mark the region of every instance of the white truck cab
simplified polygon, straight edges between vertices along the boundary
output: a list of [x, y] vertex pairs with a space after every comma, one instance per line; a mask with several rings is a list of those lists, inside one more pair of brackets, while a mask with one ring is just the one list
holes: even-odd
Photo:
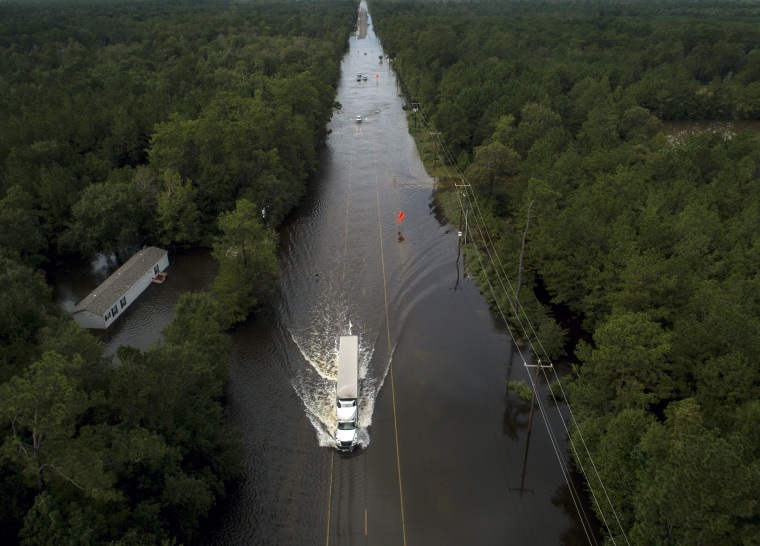
[[340, 336], [338, 360], [338, 377], [336, 387], [336, 401], [337, 427], [335, 437], [337, 449], [341, 451], [352, 451], [357, 444], [358, 436], [358, 336]]

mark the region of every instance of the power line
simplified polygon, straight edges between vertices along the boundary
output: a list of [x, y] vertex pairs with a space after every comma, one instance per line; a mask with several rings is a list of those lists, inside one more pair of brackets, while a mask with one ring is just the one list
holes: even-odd
[[[535, 330], [511, 283], [492, 241], [486, 230], [487, 241], [493, 249], [501, 271], [509, 286], [509, 290], [514, 297], [515, 304], [512, 304], [513, 313], [525, 336], [525, 337], [535, 355], [538, 353], [520, 317], [520, 311], [528, 324], [533, 335], [553, 369], [553, 364], [548, 354], [541, 343]], [[627, 544], [630, 544], [614, 507], [610, 499], [606, 488], [599, 474], [581, 431], [576, 420], [558, 374], [554, 373], [567, 405], [569, 414], [572, 419], [590, 462], [594, 468], [595, 474], [598, 480], [623, 536]], [[563, 418], [562, 422], [569, 441], [582, 472], [588, 475], [579, 456], [568, 427]], [[609, 529], [604, 513], [598, 500], [592, 488], [591, 492], [605, 526]], [[497, 277], [502, 285], [502, 289], [506, 292], [506, 288], [503, 284], [497, 270]], [[479, 207], [473, 193], [473, 200], [479, 213], [480, 211]], [[550, 388], [549, 391], [556, 405], [557, 400]], [[488, 245], [484, 241], [484, 246], [488, 252]], [[507, 294], [507, 300], [512, 301]], [[492, 259], [492, 265], [496, 266]], [[611, 538], [614, 544], [614, 537]], [[489, 250], [489, 258], [491, 254]]]
[[[519, 300], [515, 291], [511, 284], [491, 238], [486, 229], [480, 227], [481, 222], [485, 227], [485, 221], [473, 193], [471, 199], [469, 193], [462, 192], [461, 195], [467, 197], [468, 203], [473, 210], [475, 218], [475, 224], [480, 232], [483, 245], [488, 255], [495, 274], [501, 285], [502, 289], [510, 304], [514, 315], [534, 353], [539, 355], [530, 337], [534, 337], [549, 362], [549, 367], [554, 371], [554, 366], [545, 349], [541, 343], [531, 322]], [[558, 375], [555, 375], [566, 403], [570, 417], [573, 423], [597, 478], [626, 543], [630, 544], [601, 477], [591, 455], [571, 408], [570, 403]], [[431, 136], [435, 134], [439, 139], [444, 156], [452, 166], [458, 177], [464, 183], [465, 177], [458, 169], [448, 148], [439, 131], [434, 131], [432, 124], [419, 113], [419, 108], [415, 108], [415, 118], [419, 117], [424, 128], [430, 132]], [[511, 337], [515, 341], [513, 333], [500, 307], [497, 296], [487, 276], [486, 279], [495, 303]], [[586, 471], [564, 419], [562, 418], [563, 425], [576, 458], [584, 474], [589, 475]], [[611, 530], [597, 497], [589, 482], [589, 489], [605, 526], [609, 530]], [[546, 418], [542, 404], [539, 399], [539, 407], [549, 430], [553, 446], [555, 440], [553, 431]], [[520, 316], [521, 311], [534, 336], [529, 336]], [[577, 493], [566, 476], [574, 503], [576, 502], [574, 497]], [[475, 244], [475, 250], [482, 268], [485, 272], [485, 266], [480, 259], [480, 255]], [[451, 178], [446, 161], [442, 161], [442, 165], [447, 174]], [[460, 203], [460, 207], [465, 208], [458, 189], [457, 196]], [[556, 398], [550, 388], [550, 393], [558, 409], [559, 407]], [[559, 458], [563, 473], [565, 475], [565, 465], [560, 456]], [[489, 243], [497, 257], [495, 262], [489, 248]], [[510, 288], [508, 292], [502, 279], [502, 274]], [[579, 515], [582, 519], [586, 516], [579, 509]], [[610, 531], [610, 538], [615, 544], [614, 535]], [[514, 297], [515, 304], [509, 296], [510, 291]], [[469, 188], [469, 183], [461, 186]], [[495, 266], [497, 260], [500, 267]], [[535, 390], [538, 386], [533, 384]], [[524, 360], [524, 366], [528, 364]], [[544, 372], [547, 382], [549, 381]], [[533, 383], [533, 379], [528, 375]]]
[[[581, 520], [581, 524], [590, 543], [595, 542], [587, 526], [587, 522], [583, 521], [583, 512], [580, 506], [580, 496], [575, 489], [569, 476], [569, 471], [562, 457], [560, 444], [548, 419], [548, 413], [544, 407], [540, 397], [536, 396], [535, 399], [538, 404], [543, 421], [544, 420], [552, 447], [558, 460], [564, 478], [568, 486], [574, 506]], [[495, 289], [486, 275], [486, 281], [494, 298], [494, 302], [506, 326], [514, 344], [517, 345], [517, 340], [503, 312], [496, 296]], [[473, 247], [482, 269], [485, 270], [480, 251], [478, 250], [477, 243]], [[534, 383], [532, 377], [528, 374], [531, 384], [533, 392], [538, 392], [538, 384]], [[523, 356], [523, 364], [527, 371], [529, 365]], [[476, 217], [476, 225], [480, 228]]]
[[[540, 397], [536, 396], [535, 399], [538, 404], [542, 417], [546, 425], [548, 434], [559, 463], [574, 505], [581, 521], [584, 531], [590, 543], [595, 541], [594, 537], [587, 528], [592, 527], [585, 516], [585, 512], [581, 508], [581, 501], [580, 496], [570, 478], [569, 474], [569, 470], [561, 455], [560, 442], [557, 438], [548, 418], [548, 412], [544, 407], [543, 403]], [[475, 215], [475, 224], [481, 236], [485, 250], [488, 255], [492, 265], [495, 269], [496, 277], [502, 285], [502, 290], [505, 290], [503, 283], [494, 262], [489, 248], [485, 241], [483, 233], [484, 228], [481, 227], [482, 222], [478, 220], [477, 213]], [[498, 309], [514, 343], [517, 344], [517, 340], [502, 311], [496, 293], [487, 275], [486, 276], [486, 281], [493, 296], [494, 302]], [[538, 382], [533, 380], [532, 376], [528, 372], [528, 377], [534, 393], [538, 392]], [[476, 243], [473, 247], [483, 270], [485, 269]], [[507, 299], [514, 313], [516, 313], [516, 308], [507, 294]], [[523, 364], [527, 371], [530, 366], [523, 357]], [[490, 248], [493, 248], [495, 254], [495, 248], [492, 243]], [[470, 200], [469, 194], [464, 194]], [[553, 370], [553, 365], [550, 361], [550, 366]], [[564, 425], [564, 418], [561, 419]], [[604, 524], [607, 525], [605, 520]]]

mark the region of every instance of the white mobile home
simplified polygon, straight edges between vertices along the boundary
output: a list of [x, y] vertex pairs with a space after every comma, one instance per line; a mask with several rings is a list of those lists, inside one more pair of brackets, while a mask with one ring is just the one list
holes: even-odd
[[151, 283], [155, 277], [159, 276], [169, 264], [168, 251], [155, 247], [146, 247], [139, 251], [75, 307], [72, 312], [73, 318], [82, 326], [88, 328], [104, 329], [109, 327]]

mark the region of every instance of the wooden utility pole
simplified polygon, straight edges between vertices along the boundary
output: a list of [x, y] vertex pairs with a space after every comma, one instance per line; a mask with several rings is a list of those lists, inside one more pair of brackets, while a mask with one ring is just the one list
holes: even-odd
[[437, 132], [431, 132], [430, 135], [434, 142], [434, 168], [436, 167], [437, 161], [437, 144], [434, 139], [435, 139], [435, 137], [441, 134], [439, 131], [435, 131]]
[[[460, 230], [464, 237], [463, 244], [467, 244], [468, 220], [468, 209], [464, 211], [464, 205], [460, 209], [460, 218], [459, 222]], [[455, 188], [469, 188], [471, 185], [462, 180], [462, 184], [455, 184]], [[463, 210], [464, 212], [464, 226], [462, 226], [462, 218]], [[462, 195], [466, 196], [463, 190]]]
[[533, 492], [533, 489], [525, 489], [525, 480], [529, 448], [532, 432], [532, 423], [536, 399], [538, 395], [537, 389], [539, 376], [539, 371], [543, 368], [552, 368], [552, 366], [542, 365], [540, 359], [536, 365], [525, 364], [526, 367], [531, 368], [536, 368], [536, 373], [533, 384], [533, 394], [530, 411], [524, 456], [521, 478], [520, 488], [511, 488], [509, 489], [519, 491], [521, 498], [523, 493], [524, 492]]
[[515, 490], [520, 492], [520, 498], [522, 498], [522, 494], [527, 491], [528, 492], [534, 492], [534, 489], [525, 489], [525, 481], [529, 449], [531, 437], [531, 433], [529, 429], [526, 441], [526, 445], [525, 447], [523, 465], [521, 475], [521, 482], [519, 488], [510, 488], [510, 490]]
[[541, 368], [551, 368], [551, 366], [546, 366], [542, 365], [539, 358], [538, 364], [534, 365], [525, 364], [526, 367], [536, 368], [536, 373], [533, 384], [533, 398], [532, 396], [525, 447], [521, 477], [520, 486], [511, 488], [509, 490], [519, 491], [521, 499], [524, 492], [534, 492], [533, 489], [529, 489], [525, 487], [525, 481], [527, 470], [528, 455], [532, 434], [532, 424], [536, 398], [538, 395], [537, 388], [539, 376], [539, 372]]
[[528, 434], [530, 434], [532, 429], [532, 424], [535, 404], [538, 394], [537, 389], [538, 385], [539, 373], [541, 369], [549, 369], [554, 368], [550, 365], [542, 365], [540, 358], [537, 364], [525, 364], [525, 368], [535, 368], [536, 372], [533, 384], [533, 395], [531, 403], [530, 413], [528, 427]]

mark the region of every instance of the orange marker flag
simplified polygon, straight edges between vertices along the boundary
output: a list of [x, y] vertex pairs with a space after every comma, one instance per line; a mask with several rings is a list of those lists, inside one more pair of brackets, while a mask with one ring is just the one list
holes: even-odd
[[404, 212], [399, 212], [398, 215], [398, 224], [399, 222], [400, 224], [405, 216]]

